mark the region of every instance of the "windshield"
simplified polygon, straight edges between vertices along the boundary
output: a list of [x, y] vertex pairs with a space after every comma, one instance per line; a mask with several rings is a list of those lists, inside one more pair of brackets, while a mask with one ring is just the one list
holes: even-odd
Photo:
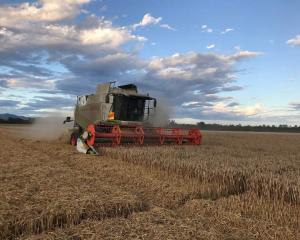
[[113, 111], [115, 114], [115, 119], [117, 120], [130, 121], [143, 121], [144, 119], [145, 99], [143, 98], [132, 96], [116, 95], [114, 96], [113, 107]]

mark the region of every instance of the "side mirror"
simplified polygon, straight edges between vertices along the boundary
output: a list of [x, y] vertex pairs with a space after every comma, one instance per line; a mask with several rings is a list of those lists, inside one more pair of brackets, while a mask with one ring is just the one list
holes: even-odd
[[72, 117], [67, 116], [69, 117], [65, 117], [67, 118], [63, 121], [63, 125], [64, 124], [68, 122], [70, 122], [74, 121], [70, 118]]

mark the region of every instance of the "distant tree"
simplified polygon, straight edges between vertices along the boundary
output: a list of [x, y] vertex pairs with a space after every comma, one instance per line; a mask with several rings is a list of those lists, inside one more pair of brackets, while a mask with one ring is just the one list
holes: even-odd
[[179, 124], [174, 121], [170, 121], [169, 125], [171, 126], [169, 127], [191, 128], [195, 128], [196, 127], [203, 130], [207, 130], [228, 131], [242, 131], [267, 132], [296, 132], [300, 133], [300, 126], [294, 125], [296, 126], [290, 126], [282, 124], [278, 126], [272, 125], [266, 125], [266, 124], [255, 126], [248, 125], [244, 126], [240, 124], [236, 125], [231, 124], [227, 125], [217, 124], [213, 123], [213, 124], [203, 122], [203, 121], [199, 122], [195, 125], [191, 124]]

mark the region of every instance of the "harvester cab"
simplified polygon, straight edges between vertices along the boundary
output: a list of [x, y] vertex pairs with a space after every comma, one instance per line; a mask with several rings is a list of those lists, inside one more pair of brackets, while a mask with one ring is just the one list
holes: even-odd
[[77, 102], [75, 110], [75, 124], [84, 129], [91, 123], [109, 123], [107, 124], [117, 123], [122, 125], [127, 124], [150, 124], [151, 116], [155, 115], [156, 99], [147, 95], [139, 94], [135, 85], [131, 84], [114, 87], [114, 83], [99, 84], [95, 94], [85, 95], [77, 97]]
[[[78, 95], [74, 113], [74, 130], [71, 136], [70, 142], [73, 146], [77, 144], [77, 139], [85, 132], [89, 133], [85, 141], [87, 146], [91, 146], [103, 144], [115, 146], [123, 144], [131, 144], [140, 145], [153, 143], [161, 145], [167, 143], [181, 144], [186, 143], [196, 144], [197, 145], [201, 143], [201, 134], [199, 129], [187, 129], [155, 127], [151, 124], [156, 113], [157, 100], [147, 94], [140, 94], [136, 85], [132, 84], [123, 85], [116, 87], [114, 82], [97, 85], [96, 93], [92, 94], [80, 96]], [[72, 121], [68, 117], [65, 122]]]

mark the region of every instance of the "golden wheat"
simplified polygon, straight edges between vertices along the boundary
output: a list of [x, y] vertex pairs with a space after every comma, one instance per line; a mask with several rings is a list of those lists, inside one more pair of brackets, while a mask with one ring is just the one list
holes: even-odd
[[0, 133], [0, 140], [8, 147], [0, 156], [1, 180], [0, 185], [0, 239], [104, 239], [300, 239], [300, 151], [300, 135], [223, 133], [204, 133], [204, 144], [198, 147], [192, 146], [178, 146], [130, 148], [99, 148], [102, 156], [94, 157], [78, 154], [72, 147], [55, 142], [35, 141], [10, 137], [4, 132]]

